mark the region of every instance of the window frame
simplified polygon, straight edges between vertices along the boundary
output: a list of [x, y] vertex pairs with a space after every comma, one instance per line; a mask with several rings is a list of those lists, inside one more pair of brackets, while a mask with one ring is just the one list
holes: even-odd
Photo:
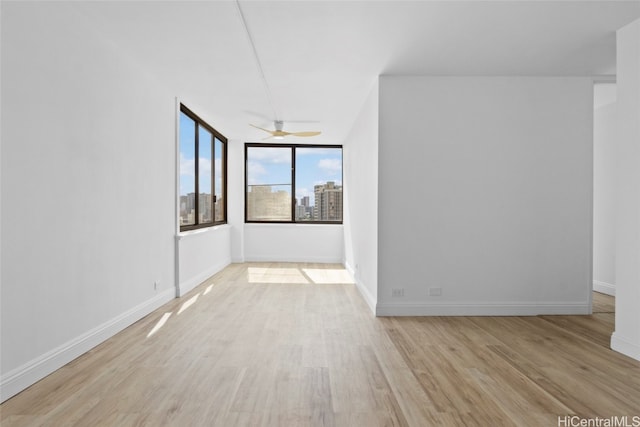
[[[180, 103], [178, 117], [182, 113], [194, 121], [195, 125], [194, 158], [194, 189], [195, 193], [194, 202], [195, 207], [194, 214], [194, 224], [188, 224], [184, 225], [180, 224], [180, 213], [178, 209], [178, 223], [180, 232], [208, 228], [227, 223], [227, 206], [228, 202], [227, 185], [227, 167], [228, 139], [215, 129], [182, 103]], [[200, 223], [199, 217], [200, 207], [200, 188], [199, 161], [200, 143], [199, 139], [200, 133], [200, 126], [212, 134], [211, 149], [211, 188], [213, 208], [212, 211], [212, 221]], [[222, 182], [221, 188], [223, 201], [222, 208], [222, 220], [216, 221], [216, 211], [215, 207], [217, 199], [215, 192], [216, 177], [215, 152], [216, 138], [222, 143], [222, 172], [221, 176]], [[179, 206], [181, 197], [180, 190], [180, 178], [181, 172], [178, 161], [178, 200]], [[178, 155], [180, 155], [181, 146], [180, 135], [180, 131], [177, 132], [178, 146]]]
[[[333, 145], [323, 144], [304, 144], [282, 143], [264, 143], [246, 142], [244, 150], [244, 161], [245, 165], [244, 178], [244, 222], [248, 224], [306, 224], [313, 225], [317, 224], [338, 225], [342, 225], [344, 220], [344, 191], [342, 192], [343, 202], [341, 208], [341, 221], [297, 221], [295, 213], [297, 204], [296, 195], [296, 148], [314, 148], [323, 149], [332, 148], [341, 150], [341, 187], [344, 189], [344, 166], [343, 145], [331, 144]], [[262, 148], [289, 148], [291, 151], [291, 221], [248, 220], [248, 211], [248, 149], [253, 147]]]

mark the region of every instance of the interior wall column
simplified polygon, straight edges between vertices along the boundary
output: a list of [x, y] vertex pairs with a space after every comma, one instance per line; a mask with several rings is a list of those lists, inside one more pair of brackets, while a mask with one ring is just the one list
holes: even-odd
[[617, 156], [616, 249], [615, 255], [616, 299], [615, 331], [611, 339], [611, 348], [640, 361], [640, 20], [637, 20], [617, 31]]

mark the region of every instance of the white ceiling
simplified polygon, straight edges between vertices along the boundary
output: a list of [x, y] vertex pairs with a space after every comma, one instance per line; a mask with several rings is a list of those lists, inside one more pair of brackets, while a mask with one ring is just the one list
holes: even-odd
[[70, 6], [83, 15], [88, 27], [136, 61], [197, 113], [229, 138], [255, 142], [266, 136], [263, 132], [249, 127], [248, 123], [270, 128], [275, 115], [285, 121], [285, 130], [323, 130], [322, 136], [291, 141], [343, 143], [376, 77], [381, 74], [482, 75], [598, 75], [615, 73], [615, 30], [640, 17], [640, 1], [499, 1], [495, 2], [479, 1], [244, 1], [240, 4], [256, 46], [273, 99], [273, 109], [270, 104], [235, 1], [103, 2], [74, 2]]

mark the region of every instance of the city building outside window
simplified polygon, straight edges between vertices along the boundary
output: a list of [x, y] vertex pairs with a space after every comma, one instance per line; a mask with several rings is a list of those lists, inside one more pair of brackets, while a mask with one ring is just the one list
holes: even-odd
[[180, 155], [179, 198], [179, 211], [180, 231], [184, 231], [226, 223], [226, 149], [227, 139], [181, 103], [180, 108], [179, 139]]
[[299, 145], [246, 143], [245, 148], [245, 222], [303, 223], [342, 223], [343, 205], [342, 162], [342, 146]]

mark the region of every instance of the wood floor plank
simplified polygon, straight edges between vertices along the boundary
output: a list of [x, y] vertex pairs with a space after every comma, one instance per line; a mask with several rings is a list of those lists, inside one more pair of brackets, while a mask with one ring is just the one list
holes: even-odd
[[598, 292], [593, 292], [592, 311], [594, 313], [615, 313], [615, 297]]
[[543, 319], [577, 335], [583, 337], [589, 341], [600, 345], [606, 348], [609, 348], [611, 337], [611, 332], [614, 322], [614, 313], [596, 313], [590, 316], [542, 316]]
[[390, 426], [446, 426], [557, 425], [557, 417], [573, 414], [604, 417], [619, 414], [640, 415], [640, 363], [608, 349], [614, 326], [614, 298], [594, 293], [594, 315], [588, 316], [493, 317], [417, 317], [375, 318], [341, 266], [310, 263], [249, 263], [231, 265], [186, 295], [167, 304], [0, 406], [0, 426]]

